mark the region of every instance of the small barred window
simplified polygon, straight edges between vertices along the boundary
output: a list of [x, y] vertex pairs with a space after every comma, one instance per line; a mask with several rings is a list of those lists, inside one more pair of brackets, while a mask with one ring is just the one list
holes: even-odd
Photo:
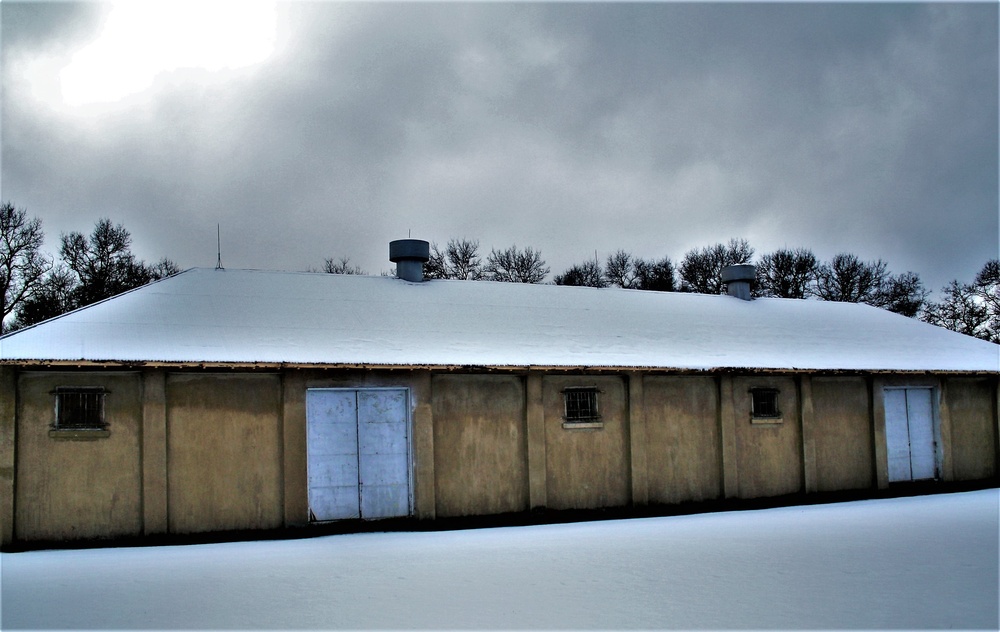
[[56, 388], [55, 421], [54, 428], [59, 429], [102, 429], [106, 427], [104, 405], [107, 391], [99, 387], [90, 387], [86, 388]]
[[778, 398], [779, 390], [770, 388], [757, 388], [751, 390], [752, 409], [751, 414], [753, 418], [781, 418], [781, 413], [778, 404]]
[[598, 389], [591, 387], [585, 388], [571, 388], [563, 391], [565, 406], [565, 420], [569, 422], [595, 421], [600, 419], [598, 404]]

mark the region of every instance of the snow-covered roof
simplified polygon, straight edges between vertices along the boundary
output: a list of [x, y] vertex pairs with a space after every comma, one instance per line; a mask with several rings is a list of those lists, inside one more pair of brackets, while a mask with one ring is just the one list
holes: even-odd
[[688, 370], [728, 369], [1000, 372], [1000, 346], [865, 305], [808, 300], [764, 299], [746, 301], [726, 296], [474, 281], [432, 281], [413, 283], [389, 277], [235, 270], [194, 269], [0, 338], [0, 362], [35, 362], [310, 365], [649, 368]]

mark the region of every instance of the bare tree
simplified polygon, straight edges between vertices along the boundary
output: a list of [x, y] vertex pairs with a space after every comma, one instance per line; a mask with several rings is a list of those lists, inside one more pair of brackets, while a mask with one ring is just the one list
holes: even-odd
[[647, 260], [634, 256], [622, 249], [607, 257], [604, 273], [606, 284], [626, 289], [634, 289], [660, 291], [674, 291], [675, 287], [673, 263], [667, 256], [658, 261]]
[[20, 329], [73, 310], [77, 307], [74, 290], [78, 287], [78, 281], [76, 276], [64, 263], [57, 263], [44, 276], [40, 285], [32, 295], [18, 306], [11, 329]]
[[986, 308], [989, 316], [987, 327], [987, 339], [1000, 343], [1000, 260], [994, 259], [987, 262], [982, 269], [976, 276], [973, 283], [973, 290], [976, 296]]
[[818, 263], [816, 257], [809, 249], [799, 248], [794, 250], [782, 249], [764, 255], [756, 267], [757, 295], [772, 297], [802, 299], [808, 295], [816, 278]]
[[746, 239], [731, 239], [728, 244], [718, 244], [704, 248], [689, 251], [681, 262], [679, 269], [682, 291], [715, 294], [725, 293], [725, 286], [722, 280], [722, 271], [726, 266], [750, 263], [755, 251]]
[[514, 245], [502, 251], [492, 250], [483, 269], [483, 278], [494, 281], [524, 283], [541, 283], [550, 271], [541, 257], [540, 251], [535, 250], [530, 247], [520, 250]]
[[[432, 244], [429, 250], [429, 260], [424, 264], [423, 275], [425, 279], [444, 279], [448, 278], [445, 257], [436, 244]], [[395, 271], [391, 274], [395, 277]]]
[[131, 253], [131, 235], [121, 224], [115, 225], [107, 218], [98, 221], [88, 238], [77, 232], [61, 236], [60, 263], [46, 275], [38, 292], [17, 310], [15, 324], [20, 328], [99, 301], [178, 272], [176, 264], [165, 258], [150, 266]]
[[351, 266], [349, 257], [343, 255], [338, 261], [331, 258], [326, 258], [324, 262], [323, 272], [334, 274], [359, 275], [364, 275], [367, 273], [358, 266]]
[[430, 279], [449, 279], [478, 280], [483, 277], [483, 268], [479, 253], [479, 240], [457, 239], [450, 239], [443, 253], [436, 244], [431, 244], [429, 261], [424, 265], [424, 277]]
[[164, 257], [155, 263], [149, 266], [152, 278], [156, 280], [172, 276], [181, 272], [181, 270], [178, 265], [169, 259]]
[[605, 264], [604, 275], [606, 280], [609, 285], [616, 286], [625, 289], [636, 289], [638, 278], [636, 267], [636, 259], [629, 253], [623, 250], [619, 250], [608, 256]]
[[636, 289], [671, 292], [675, 290], [674, 266], [672, 262], [667, 256], [657, 261], [637, 259], [634, 264], [636, 279], [635, 285]]
[[450, 278], [458, 279], [473, 280], [482, 278], [482, 264], [478, 253], [479, 249], [479, 241], [463, 240], [449, 240], [446, 252], [447, 259], [451, 273]]
[[63, 261], [78, 276], [79, 284], [75, 290], [78, 306], [84, 306], [145, 284], [153, 280], [153, 272], [131, 253], [131, 235], [121, 224], [113, 225], [109, 219], [101, 218], [88, 238], [77, 232], [62, 236], [60, 254]]
[[817, 271], [817, 281], [814, 294], [823, 300], [843, 302], [864, 303], [879, 306], [884, 283], [887, 279], [887, 264], [880, 259], [872, 262], [861, 261], [857, 256], [847, 253], [842, 253], [833, 257], [829, 264], [822, 264]]
[[881, 259], [869, 262], [862, 261], [854, 254], [842, 253], [835, 256], [830, 263], [819, 266], [817, 270], [817, 280], [813, 293], [823, 300], [846, 302], [864, 303], [911, 317], [919, 316], [929, 294], [916, 273], [908, 272], [898, 275], [892, 275], [887, 270], [887, 264]]
[[17, 209], [10, 201], [0, 205], [0, 291], [0, 334], [6, 331], [5, 323], [10, 315], [14, 314], [25, 302], [32, 299], [42, 286], [45, 275], [51, 268], [52, 261], [40, 251], [44, 238], [40, 218], [28, 218], [26, 209]]
[[555, 276], [554, 281], [556, 285], [584, 286], [601, 288], [607, 286], [604, 275], [599, 262], [596, 260], [573, 266], [561, 274]]
[[979, 300], [973, 284], [964, 284], [954, 279], [950, 284], [942, 289], [943, 298], [940, 302], [930, 303], [926, 305], [921, 315], [922, 320], [960, 333], [1000, 343], [1000, 332], [990, 330], [990, 314], [986, 305]]
[[940, 302], [926, 304], [921, 317], [926, 321], [968, 335], [995, 342], [1000, 343], [1000, 260], [994, 259], [987, 262], [974, 278], [973, 282], [967, 284], [954, 280], [942, 290], [944, 297]]
[[902, 274], [889, 276], [884, 283], [876, 306], [910, 317], [917, 317], [926, 303], [929, 291], [925, 289], [922, 282], [917, 274], [912, 272], [907, 272]]

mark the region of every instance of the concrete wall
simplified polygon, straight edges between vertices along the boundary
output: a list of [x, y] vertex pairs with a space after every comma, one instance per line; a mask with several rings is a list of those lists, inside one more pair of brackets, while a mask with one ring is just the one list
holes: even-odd
[[[580, 376], [543, 376], [542, 385], [546, 455], [547, 507], [555, 509], [574, 509], [622, 506], [630, 502], [630, 465], [627, 447], [629, 443], [626, 390], [622, 377], [584, 375]], [[570, 424], [563, 425], [565, 406], [562, 391], [567, 388], [593, 386], [599, 389], [599, 407], [602, 425], [598, 428], [577, 428]]]
[[14, 367], [0, 366], [0, 545], [12, 542], [14, 537], [15, 495], [15, 458], [17, 411], [17, 375]]
[[[756, 377], [734, 377], [732, 390], [733, 410], [732, 421], [735, 425], [736, 449], [735, 455], [738, 485], [738, 496], [742, 498], [759, 498], [794, 493], [803, 489], [803, 465], [800, 408], [795, 378], [784, 376]], [[753, 419], [751, 415], [751, 388], [775, 388], [779, 390], [778, 403], [782, 416], [780, 421]]]
[[950, 455], [953, 480], [979, 480], [995, 477], [997, 472], [997, 425], [994, 421], [996, 400], [994, 382], [987, 378], [951, 378], [946, 381], [946, 404], [950, 425]]
[[653, 376], [644, 378], [644, 411], [646, 438], [645, 445], [649, 502], [667, 504], [720, 498], [722, 491], [722, 465], [721, 442], [718, 418], [718, 390], [716, 380], [711, 377], [663, 377]]
[[433, 380], [434, 448], [436, 516], [455, 516], [522, 511], [528, 509], [527, 445], [525, 422], [525, 391], [522, 378], [512, 376], [487, 376], [438, 375]]
[[169, 374], [166, 383], [167, 407], [168, 514], [170, 533], [180, 533], [219, 530], [276, 528], [283, 523], [282, 477], [282, 439], [279, 375], [195, 374]]
[[[140, 465], [141, 381], [138, 373], [27, 373], [20, 374], [17, 385], [17, 465], [16, 469], [14, 537], [21, 540], [47, 540], [112, 537], [139, 534], [142, 522]], [[79, 432], [50, 432], [54, 421], [55, 399], [53, 392], [57, 387], [96, 387], [104, 387], [108, 392], [105, 398], [105, 420], [108, 426], [107, 434]]]
[[811, 430], [815, 444], [816, 491], [829, 491], [871, 488], [874, 484], [874, 461], [869, 388], [865, 379], [861, 377], [819, 377], [811, 379], [813, 417]]
[[[410, 390], [413, 508], [416, 518], [493, 514], [534, 508], [575, 509], [700, 501], [726, 497], [754, 498], [794, 493], [887, 487], [883, 393], [885, 386], [928, 386], [936, 389], [943, 480], [996, 479], [999, 437], [997, 377], [746, 375], [567, 374], [536, 371], [519, 374], [433, 373], [427, 370], [378, 371], [301, 369], [270, 373], [148, 370], [138, 371], [23, 371], [0, 366], [0, 543], [238, 529], [261, 529], [305, 524], [309, 522], [306, 462], [306, 391], [310, 388], [404, 387]], [[55, 387], [100, 386], [107, 389], [107, 437], [52, 436]], [[599, 390], [600, 423], [582, 426], [564, 422], [563, 390], [574, 387], [595, 387]], [[750, 411], [750, 388], [778, 388], [781, 420], [752, 419]]]

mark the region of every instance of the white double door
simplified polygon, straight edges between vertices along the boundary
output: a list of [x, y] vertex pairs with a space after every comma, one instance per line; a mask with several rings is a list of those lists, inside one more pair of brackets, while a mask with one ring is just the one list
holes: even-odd
[[937, 477], [937, 456], [933, 407], [933, 390], [929, 388], [892, 388], [884, 390], [886, 437], [889, 481], [893, 482], [932, 479]]
[[374, 519], [409, 515], [411, 508], [410, 476], [409, 399], [407, 389], [309, 389], [306, 396], [308, 492], [311, 520], [322, 521], [357, 518]]

